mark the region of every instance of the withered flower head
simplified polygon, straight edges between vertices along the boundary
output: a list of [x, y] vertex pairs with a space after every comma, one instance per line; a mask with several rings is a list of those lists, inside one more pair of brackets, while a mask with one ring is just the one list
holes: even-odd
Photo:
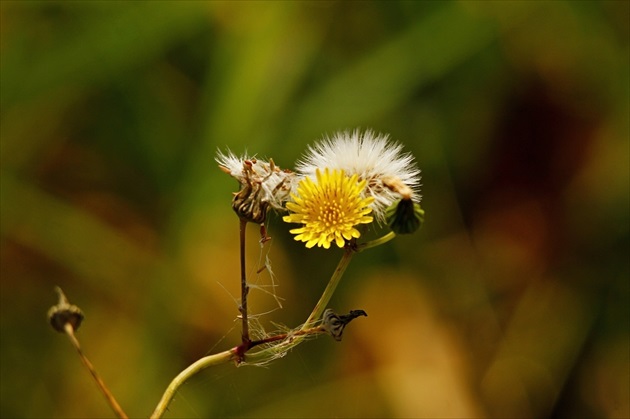
[[288, 170], [283, 170], [276, 166], [272, 159], [268, 161], [245, 156], [239, 157], [228, 151], [227, 155], [219, 151], [216, 160], [223, 171], [236, 179], [241, 185], [241, 190], [233, 195], [232, 207], [238, 216], [254, 223], [261, 224], [265, 222], [267, 213], [270, 208], [280, 211], [284, 211], [286, 201], [290, 198], [290, 194], [297, 184], [295, 173]]

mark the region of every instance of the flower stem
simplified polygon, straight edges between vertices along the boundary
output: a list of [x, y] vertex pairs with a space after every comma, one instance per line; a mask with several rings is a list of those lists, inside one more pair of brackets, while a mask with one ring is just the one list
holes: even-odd
[[242, 320], [242, 344], [245, 348], [246, 351], [250, 342], [248, 324], [248, 320], [247, 297], [249, 289], [247, 282], [245, 255], [245, 250], [246, 228], [248, 221], [244, 218], [239, 218], [240, 228], [239, 227], [240, 234], [240, 259], [241, 281], [241, 304], [239, 308]]
[[325, 333], [325, 329], [314, 325], [321, 317], [343, 275], [351, 260], [353, 255], [357, 251], [349, 246], [345, 248], [344, 253], [318, 302], [306, 321], [299, 330], [292, 333], [279, 335], [260, 342], [256, 342], [256, 344], [269, 343], [275, 341], [280, 341], [277, 345], [252, 353], [247, 353], [247, 363], [257, 365], [262, 365], [266, 362], [273, 359], [277, 356], [285, 353], [302, 342], [310, 335], [321, 333]]
[[[191, 377], [206, 368], [233, 360], [240, 364], [245, 361], [245, 353], [256, 346], [275, 342], [279, 342], [278, 345], [247, 355], [247, 362], [252, 364], [263, 363], [272, 359], [280, 353], [284, 353], [302, 342], [307, 336], [327, 332], [321, 327], [315, 325], [322, 315], [351, 260], [356, 250], [349, 246], [345, 248], [344, 253], [317, 304], [302, 327], [293, 333], [283, 334], [268, 337], [259, 341], [252, 342], [247, 334], [243, 333], [243, 340], [242, 344], [230, 350], [202, 358], [191, 365], [177, 376], [170, 384], [150, 419], [161, 418], [179, 387]], [[245, 279], [244, 258], [244, 232], [246, 221], [241, 220], [241, 280], [243, 301], [241, 307], [241, 312], [246, 320], [246, 305], [247, 287]], [[396, 235], [391, 233], [382, 238], [359, 246], [360, 250], [384, 243], [392, 239]], [[244, 332], [247, 330], [245, 321], [243, 327]]]
[[344, 273], [350, 262], [355, 251], [348, 247], [346, 247], [344, 253], [326, 287], [323, 293], [309, 317], [300, 330], [305, 330], [313, 327], [315, 323], [322, 315], [332, 296]]
[[357, 248], [357, 252], [360, 252], [366, 249], [367, 249], [381, 245], [388, 242], [396, 237], [396, 232], [395, 234], [392, 230], [390, 232], [381, 237], [358, 245]]
[[204, 357], [195, 362], [176, 376], [171, 382], [162, 397], [156, 408], [150, 417], [152, 419], [157, 419], [162, 417], [178, 389], [183, 384], [194, 375], [206, 368], [228, 362], [236, 357], [237, 348], [233, 348], [233, 349]]
[[117, 416], [122, 419], [127, 419], [128, 417], [116, 400], [96, 371], [93, 365], [83, 353], [79, 343], [74, 333], [74, 328], [70, 323], [66, 323], [64, 327], [65, 332], [68, 337], [77, 351], [81, 360], [94, 379], [97, 385], [105, 397], [108, 403]]

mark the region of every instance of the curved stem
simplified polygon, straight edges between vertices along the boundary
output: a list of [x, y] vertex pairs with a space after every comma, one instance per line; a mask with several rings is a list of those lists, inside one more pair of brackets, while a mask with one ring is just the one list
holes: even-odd
[[183, 384], [194, 375], [206, 368], [228, 362], [236, 358], [236, 348], [233, 349], [204, 357], [195, 362], [176, 376], [171, 382], [162, 397], [156, 408], [150, 417], [152, 419], [161, 418], [165, 412], [178, 389]]
[[381, 245], [388, 242], [396, 237], [396, 232], [395, 234], [392, 230], [390, 232], [379, 238], [361, 244], [357, 246], [357, 252], [360, 252], [366, 249], [367, 249]]

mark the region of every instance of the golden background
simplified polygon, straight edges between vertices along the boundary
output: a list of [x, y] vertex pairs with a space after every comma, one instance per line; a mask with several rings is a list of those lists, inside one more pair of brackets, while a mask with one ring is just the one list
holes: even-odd
[[[149, 416], [172, 377], [205, 353], [227, 349], [238, 343], [238, 221], [229, 204], [237, 183], [216, 168], [216, 148], [252, 153], [290, 169], [309, 143], [333, 131], [361, 127], [389, 133], [415, 155], [423, 174], [424, 229], [356, 256], [330, 306], [340, 313], [363, 308], [368, 314], [349, 325], [340, 344], [325, 336], [306, 343], [266, 368], [223, 366], [204, 371], [182, 388], [166, 417], [629, 417], [630, 242], [629, 203], [629, 2], [219, 2], [1, 1], [0, 6], [1, 226], [0, 413], [2, 417], [106, 417], [112, 414], [68, 342], [48, 326], [45, 312], [57, 301], [52, 287], [59, 285], [87, 317], [78, 334], [84, 350], [129, 415]], [[248, 260], [252, 275], [268, 252], [284, 308], [259, 317], [265, 329], [274, 330], [274, 321], [294, 328], [306, 319], [340, 257], [340, 250], [307, 249], [291, 239], [287, 225], [274, 215], [267, 226], [273, 241], [261, 252], [256, 229], [249, 227]], [[259, 315], [278, 308], [274, 297], [258, 289], [250, 293], [250, 309]], [[263, 271], [259, 285], [269, 285], [271, 279]]]

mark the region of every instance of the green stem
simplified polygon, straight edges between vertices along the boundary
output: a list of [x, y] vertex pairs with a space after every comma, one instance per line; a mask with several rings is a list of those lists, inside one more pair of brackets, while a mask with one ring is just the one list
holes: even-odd
[[313, 330], [315, 324], [321, 317], [355, 252], [352, 248], [346, 248], [342, 257], [328, 283], [323, 293], [309, 317], [300, 329], [294, 333], [286, 335], [286, 339], [277, 345], [252, 353], [248, 353], [246, 359], [248, 364], [263, 364], [277, 356], [285, 353], [305, 340], [311, 333], [305, 333], [309, 330]]
[[379, 238], [361, 244], [357, 246], [357, 252], [360, 252], [366, 249], [367, 249], [381, 245], [388, 242], [396, 237], [396, 232], [395, 234], [392, 230], [390, 232]]
[[[302, 327], [297, 332], [270, 338], [266, 341], [255, 342], [255, 345], [283, 340], [277, 345], [252, 353], [247, 353], [246, 361], [250, 364], [264, 363], [300, 344], [308, 335], [322, 332], [314, 327], [315, 323], [320, 319], [351, 260], [355, 253], [387, 242], [396, 237], [395, 233], [391, 232], [380, 238], [358, 245], [357, 250], [347, 247], [317, 304]], [[161, 418], [178, 388], [191, 377], [206, 368], [233, 360], [240, 362], [245, 361], [244, 354], [252, 347], [251, 342], [247, 340], [247, 345], [243, 346], [245, 342], [240, 346], [227, 351], [205, 357], [195, 362], [177, 376], [170, 384], [157, 407], [151, 417], [153, 419]]]
[[343, 275], [351, 260], [354, 253], [355, 253], [351, 248], [346, 248], [342, 257], [338, 264], [323, 293], [309, 317], [300, 330], [304, 330], [313, 327], [315, 323], [322, 315]]
[[172, 380], [150, 418], [155, 419], [161, 418], [165, 412], [178, 389], [183, 384], [190, 378], [204, 369], [213, 366], [229, 362], [231, 360], [235, 359], [236, 355], [236, 348], [208, 356], [200, 359], [192, 364], [180, 373]]

